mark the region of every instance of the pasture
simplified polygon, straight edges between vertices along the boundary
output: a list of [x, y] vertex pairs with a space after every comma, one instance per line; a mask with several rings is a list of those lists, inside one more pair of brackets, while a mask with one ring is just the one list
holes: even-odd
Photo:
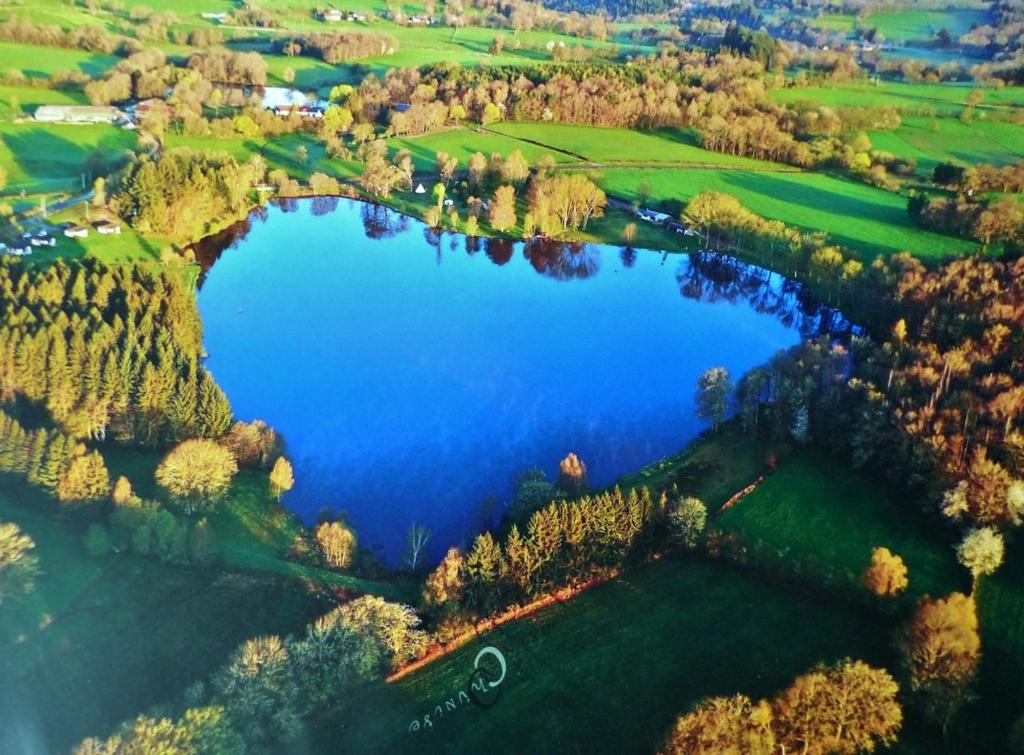
[[957, 564], [954, 551], [955, 531], [947, 531], [937, 516], [930, 518], [879, 484], [850, 470], [848, 466], [821, 454], [801, 453], [787, 460], [778, 470], [770, 474], [757, 489], [719, 517], [711, 526], [736, 535], [742, 544], [755, 547], [761, 557], [782, 567], [836, 585], [857, 588], [875, 546], [884, 546], [902, 557], [908, 568], [909, 595], [944, 595], [955, 590], [969, 590], [969, 573]]
[[905, 119], [900, 127], [892, 131], [877, 131], [870, 134], [874, 149], [917, 160], [919, 172], [930, 176], [935, 166], [941, 162], [950, 162], [966, 166], [981, 163], [1004, 165], [1024, 159], [1024, 127], [1018, 124], [980, 119], [967, 123], [954, 119], [932, 119], [915, 117]]
[[[268, 170], [284, 169], [291, 177], [305, 179], [311, 174], [318, 171], [340, 178], [351, 178], [361, 174], [361, 168], [357, 163], [329, 158], [323, 144], [310, 135], [302, 132], [274, 137], [245, 138], [241, 137], [222, 139], [210, 137], [167, 135], [165, 145], [168, 149], [185, 148], [201, 151], [226, 152], [239, 161], [244, 161], [253, 155], [259, 155], [266, 161]], [[306, 153], [304, 158], [301, 151], [303, 147]]]
[[86, 162], [92, 153], [97, 153], [95, 160], [108, 165], [115, 164], [137, 145], [137, 133], [116, 126], [95, 124], [84, 125], [1, 122], [0, 127], [0, 166], [7, 174], [7, 194], [23, 190], [30, 192], [82, 190], [82, 173], [87, 171]]
[[[311, 737], [315, 749], [359, 752], [424, 753], [490, 752], [499, 741], [504, 751], [539, 753], [646, 753], [656, 751], [676, 717], [704, 696], [741, 691], [755, 697], [769, 695], [818, 662], [852, 656], [877, 664], [889, 664], [886, 631], [882, 623], [847, 606], [824, 604], [784, 590], [725, 567], [690, 561], [666, 560], [638, 567], [620, 578], [532, 616], [499, 627], [457, 651], [392, 684], [378, 684], [344, 702], [335, 714], [315, 720]], [[466, 688], [476, 653], [484, 646], [498, 647], [506, 656], [509, 671], [497, 704], [487, 710], [468, 703], [438, 718], [434, 708]], [[431, 714], [433, 726], [411, 734], [410, 723]]]
[[83, 92], [45, 89], [26, 86], [0, 85], [0, 115], [14, 117], [30, 115], [41, 105], [46, 104], [71, 105], [84, 105], [89, 103]]
[[773, 173], [723, 169], [663, 169], [654, 170], [609, 167], [592, 175], [612, 195], [630, 201], [638, 199], [642, 185], [647, 184], [653, 202], [684, 202], [702, 191], [717, 191], [733, 195], [758, 214], [809, 231], [824, 230], [833, 242], [858, 252], [866, 259], [907, 250], [926, 260], [938, 260], [948, 256], [975, 251], [977, 245], [972, 241], [927, 231], [916, 226], [907, 213], [905, 197], [863, 184], [821, 173]]
[[571, 156], [597, 163], [621, 163], [682, 164], [700, 166], [724, 166], [756, 170], [797, 170], [791, 167], [705, 150], [699, 146], [695, 132], [691, 129], [668, 128], [649, 131], [576, 125], [517, 122], [500, 122], [487, 127], [490, 131], [526, 142], [545, 146]]
[[115, 64], [119, 60], [116, 56], [66, 49], [35, 46], [11, 42], [0, 42], [0, 72], [19, 71], [27, 77], [36, 78], [47, 78], [57, 71], [63, 70], [78, 71], [93, 77], [99, 76]]
[[954, 8], [945, 10], [877, 10], [859, 17], [853, 14], [824, 13], [816, 20], [815, 25], [823, 28], [850, 33], [857, 27], [874, 27], [888, 41], [918, 42], [932, 39], [944, 28], [956, 39], [976, 25], [983, 25], [991, 21], [990, 15], [984, 10]]
[[[792, 87], [772, 90], [769, 95], [776, 102], [793, 104], [806, 103], [835, 107], [868, 107], [891, 106], [908, 114], [957, 116], [967, 103], [967, 97], [976, 87], [953, 84], [930, 84], [890, 81], [880, 81], [876, 83], [860, 82], [804, 87]], [[978, 109], [990, 109], [1007, 114], [1019, 112], [1024, 105], [1024, 88], [1007, 87], [1002, 89], [981, 88], [982, 96]]]
[[549, 156], [559, 163], [577, 162], [575, 158], [561, 151], [508, 136], [496, 131], [476, 128], [461, 128], [415, 136], [393, 137], [388, 142], [390, 148], [395, 151], [405, 149], [411, 153], [416, 170], [436, 173], [436, 153], [445, 152], [459, 160], [459, 170], [465, 169], [471, 156], [478, 151], [488, 157], [495, 153], [505, 156], [518, 149], [530, 163], [534, 163], [543, 156]]

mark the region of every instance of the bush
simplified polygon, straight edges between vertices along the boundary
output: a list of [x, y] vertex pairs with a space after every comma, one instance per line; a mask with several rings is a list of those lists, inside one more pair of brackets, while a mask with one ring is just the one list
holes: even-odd
[[89, 528], [86, 534], [84, 542], [86, 550], [91, 557], [98, 558], [108, 556], [112, 549], [112, 544], [107, 529], [101, 525], [93, 524]]

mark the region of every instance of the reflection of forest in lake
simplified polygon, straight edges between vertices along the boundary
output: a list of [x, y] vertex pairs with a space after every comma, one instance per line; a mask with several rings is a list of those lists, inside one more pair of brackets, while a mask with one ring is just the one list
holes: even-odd
[[294, 200], [262, 209], [197, 255], [208, 267], [199, 297], [212, 369], [242, 419], [263, 418], [283, 432], [296, 465], [297, 485], [285, 502], [309, 521], [322, 506], [349, 512], [363, 542], [380, 546], [394, 558], [413, 520], [434, 530], [434, 555], [494, 518], [495, 501], [507, 502], [517, 473], [537, 465], [552, 475], [560, 458], [572, 450], [587, 462], [593, 484], [602, 485], [680, 448], [702, 428], [693, 413], [694, 386], [699, 373], [711, 366], [726, 366], [736, 378], [805, 335], [849, 327], [796, 284], [720, 254], [680, 255], [551, 241], [474, 238], [436, 230], [380, 206], [345, 200]]

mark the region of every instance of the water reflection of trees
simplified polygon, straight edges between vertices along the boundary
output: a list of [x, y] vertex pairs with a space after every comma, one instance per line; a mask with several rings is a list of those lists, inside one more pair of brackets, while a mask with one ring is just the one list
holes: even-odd
[[523, 250], [524, 256], [538, 273], [559, 280], [582, 279], [590, 278], [600, 270], [600, 253], [592, 247], [581, 243], [569, 243], [538, 237], [526, 241]]
[[501, 266], [506, 264], [511, 260], [514, 253], [514, 244], [510, 239], [500, 238], [487, 238], [485, 241], [485, 252], [487, 257], [496, 265]]
[[323, 216], [332, 213], [337, 209], [339, 198], [335, 196], [317, 196], [312, 198], [311, 203], [311, 212], [313, 216]]
[[[680, 293], [686, 298], [713, 303], [747, 301], [755, 311], [773, 315], [785, 325], [797, 329], [803, 337], [850, 332], [854, 327], [838, 311], [822, 304], [805, 286], [766, 269], [751, 265], [725, 253], [702, 252], [683, 256], [675, 273]], [[446, 236], [451, 250], [457, 250], [461, 240], [468, 255], [475, 255], [482, 247], [487, 258], [498, 267], [509, 263], [521, 245], [524, 257], [538, 274], [561, 281], [589, 279], [600, 271], [602, 248], [593, 246], [538, 237], [520, 243], [507, 238], [481, 238], [441, 231], [422, 225], [422, 235], [427, 246], [434, 249], [439, 265], [442, 261], [442, 244]], [[203, 283], [206, 273], [225, 250], [246, 238], [254, 223], [268, 219], [267, 207], [258, 207], [249, 217], [198, 243], [193, 248], [201, 269], [199, 285]], [[391, 238], [409, 229], [412, 223], [409, 217], [379, 205], [359, 201], [360, 216], [366, 236], [372, 240]], [[312, 214], [321, 217], [337, 210], [338, 200], [334, 197], [312, 198]], [[634, 267], [639, 253], [628, 246], [618, 251], [623, 268]], [[294, 212], [298, 204], [293, 198], [275, 204], [284, 212]]]
[[803, 337], [849, 332], [854, 328], [839, 311], [823, 304], [804, 285], [766, 269], [748, 264], [728, 254], [711, 252], [689, 254], [681, 261], [676, 272], [676, 279], [681, 293], [685, 298], [712, 303], [722, 301], [733, 302], [746, 301], [755, 311], [773, 315], [788, 327], [797, 329]]
[[370, 239], [380, 239], [391, 238], [409, 229], [409, 217], [392, 211], [381, 205], [365, 202], [360, 202], [360, 215], [366, 236]]
[[246, 218], [231, 225], [218, 232], [206, 237], [192, 245], [191, 249], [200, 268], [197, 286], [201, 288], [208, 272], [227, 249], [235, 246], [247, 237], [252, 228], [254, 222], [266, 221], [267, 215], [267, 207], [260, 206], [253, 210]]

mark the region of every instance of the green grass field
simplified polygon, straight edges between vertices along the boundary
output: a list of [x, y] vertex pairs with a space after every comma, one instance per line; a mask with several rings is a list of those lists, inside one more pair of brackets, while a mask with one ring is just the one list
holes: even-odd
[[930, 519], [880, 486], [849, 470], [848, 466], [819, 454], [802, 453], [788, 460], [752, 493], [715, 520], [714, 527], [736, 534], [742, 543], [754, 544], [786, 568], [799, 567], [809, 573], [823, 574], [839, 584], [857, 585], [870, 560], [871, 550], [881, 545], [904, 558], [910, 579], [909, 594], [945, 595], [955, 590], [969, 590], [969, 574], [957, 564], [954, 553], [955, 533], [942, 529], [937, 519]]
[[[966, 103], [966, 98], [975, 87], [953, 84], [929, 84], [888, 81], [882, 81], [877, 84], [862, 82], [799, 88], [774, 89], [770, 93], [771, 99], [781, 103], [809, 102], [832, 107], [853, 107], [892, 106], [911, 113], [926, 112], [941, 115], [958, 115]], [[984, 88], [979, 109], [991, 108], [1003, 112], [1018, 112], [1024, 105], [1024, 88], [1008, 87], [1002, 89]]]
[[577, 162], [575, 158], [556, 149], [551, 149], [492, 131], [473, 128], [460, 128], [418, 136], [394, 137], [389, 140], [389, 146], [394, 150], [407, 149], [411, 153], [416, 170], [436, 172], [436, 153], [445, 152], [459, 160], [459, 170], [464, 171], [471, 156], [478, 151], [489, 157], [495, 153], [505, 156], [515, 150], [521, 151], [527, 160], [534, 164], [541, 156], [548, 155], [558, 163]]
[[33, 593], [25, 599], [3, 606], [0, 629], [0, 718], [19, 723], [0, 732], [0, 752], [63, 751], [87, 735], [103, 734], [119, 722], [156, 703], [175, 697], [189, 684], [215, 670], [239, 642], [256, 634], [296, 632], [323, 610], [324, 603], [292, 581], [279, 580], [269, 575], [169, 566], [125, 555], [95, 560], [86, 555], [81, 541], [88, 517], [59, 509], [57, 504], [26, 487], [4, 479], [0, 492], [0, 520], [17, 522], [36, 542], [42, 574]]
[[29, 77], [42, 78], [48, 77], [57, 71], [64, 70], [79, 71], [93, 77], [100, 75], [115, 64], [118, 58], [111, 55], [96, 54], [84, 51], [35, 46], [9, 42], [0, 42], [0, 71], [6, 72], [16, 70]]
[[[945, 29], [954, 37], [958, 37], [971, 29], [975, 25], [981, 25], [991, 22], [989, 14], [982, 10], [956, 8], [947, 10], [878, 10], [861, 18], [861, 27], [875, 27], [888, 41], [921, 41], [933, 39], [940, 30]], [[839, 31], [852, 32], [857, 24], [857, 16], [850, 14], [825, 13], [816, 20], [815, 25], [821, 28]]]
[[649, 184], [653, 201], [674, 200], [685, 201], [703, 191], [718, 191], [736, 196], [751, 210], [761, 215], [808, 231], [823, 230], [836, 243], [860, 253], [866, 258], [908, 250], [925, 260], [937, 260], [951, 255], [973, 252], [978, 247], [974, 242], [923, 230], [915, 225], [907, 213], [905, 197], [866, 185], [820, 173], [763, 173], [735, 170], [606, 168], [595, 176], [610, 194], [628, 200], [634, 200], [642, 183]]
[[[169, 149], [183, 147], [201, 151], [220, 151], [229, 153], [241, 162], [256, 154], [261, 155], [267, 162], [268, 170], [283, 169], [292, 177], [304, 179], [317, 170], [339, 178], [352, 178], [361, 174], [361, 167], [358, 163], [338, 160], [328, 157], [323, 144], [309, 134], [296, 133], [270, 138], [239, 138], [221, 139], [206, 137], [167, 135], [164, 145]], [[305, 147], [307, 154], [304, 163], [298, 152], [299, 147]]]
[[981, 163], [1003, 165], [1024, 159], [1024, 125], [980, 119], [967, 123], [952, 119], [932, 119], [915, 117], [904, 119], [902, 125], [893, 131], [872, 132], [870, 136], [874, 149], [889, 152], [898, 156], [917, 160], [919, 172], [929, 175], [939, 162], [951, 162], [966, 166]]
[[89, 104], [83, 92], [53, 90], [24, 86], [0, 85], [0, 115], [9, 116], [31, 115], [38, 106], [45, 104], [71, 105], [76, 104]]
[[[742, 691], [755, 697], [772, 694], [816, 662], [853, 656], [878, 664], [889, 663], [884, 625], [848, 607], [817, 603], [728, 569], [694, 562], [663, 561], [635, 569], [615, 582], [595, 588], [564, 604], [501, 627], [394, 684], [376, 686], [348, 701], [336, 715], [317, 721], [312, 737], [318, 749], [363, 752], [465, 753], [495, 751], [541, 753], [651, 753], [660, 744], [676, 716], [705, 696]], [[476, 653], [484, 646], [498, 647], [508, 659], [508, 673], [498, 704], [486, 710], [468, 704], [439, 718], [433, 710], [466, 687]], [[429, 714], [436, 722], [432, 728], [409, 733], [411, 721]]]
[[687, 129], [664, 129], [652, 131], [638, 131], [622, 128], [606, 128], [576, 125], [508, 122], [493, 124], [489, 130], [529, 143], [543, 145], [581, 159], [599, 163], [650, 163], [687, 164], [709, 166], [724, 166], [756, 170], [796, 170], [789, 167], [715, 152], [699, 148], [694, 131]]
[[0, 166], [7, 174], [7, 194], [23, 190], [30, 192], [65, 190], [81, 190], [85, 159], [95, 150], [101, 151], [107, 160], [115, 160], [121, 152], [135, 149], [137, 142], [136, 133], [111, 125], [78, 125], [0, 122]]

